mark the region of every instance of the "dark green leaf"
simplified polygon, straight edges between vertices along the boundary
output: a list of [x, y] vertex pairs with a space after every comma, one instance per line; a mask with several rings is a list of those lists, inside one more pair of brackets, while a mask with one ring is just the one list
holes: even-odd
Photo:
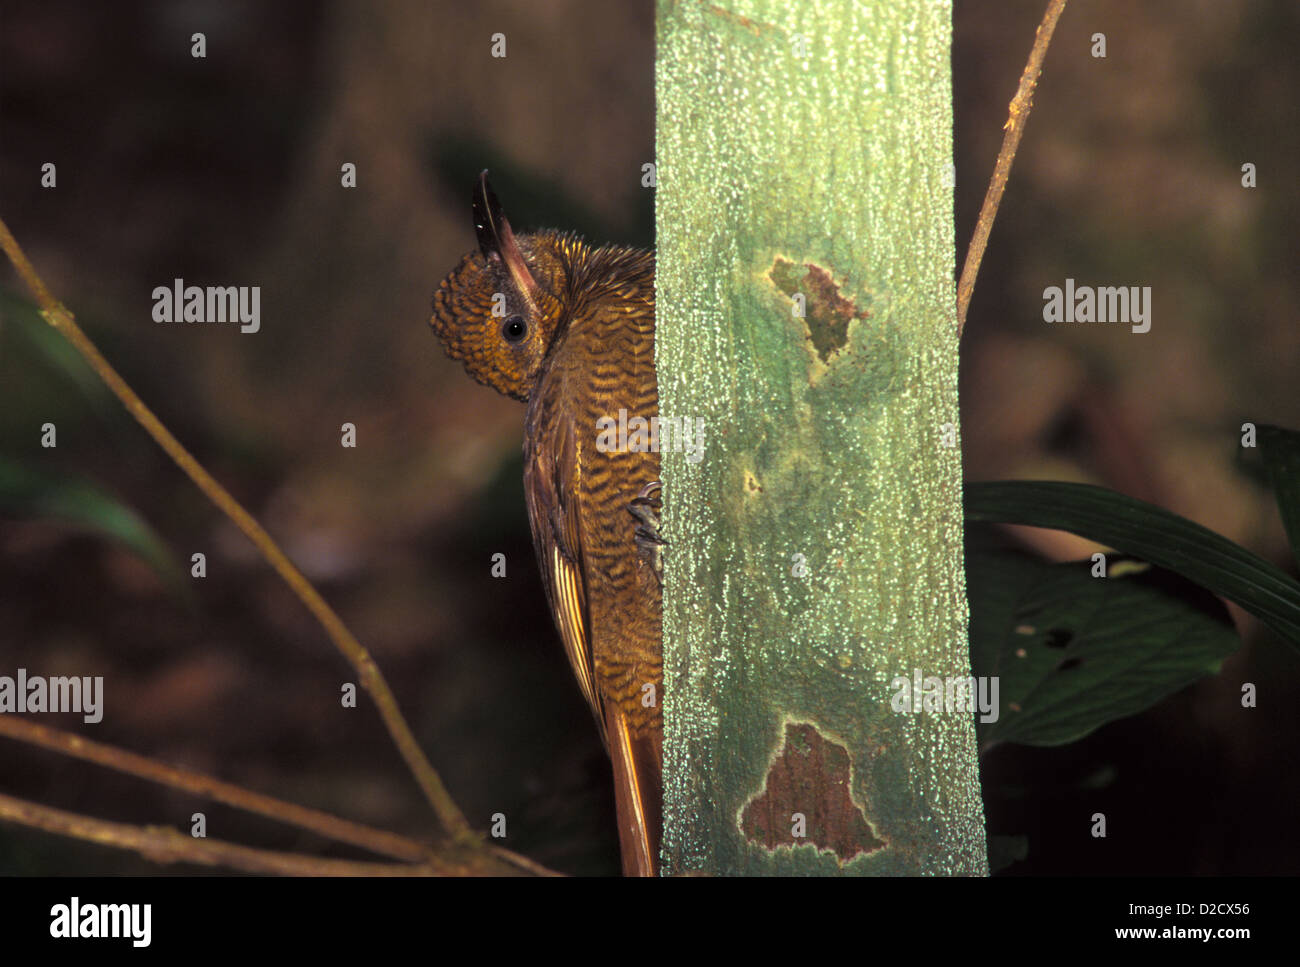
[[1216, 597], [1177, 575], [1131, 559], [1109, 556], [1106, 577], [1093, 577], [1091, 563], [1049, 564], [1016, 553], [974, 550], [967, 556], [967, 580], [971, 603], [972, 663], [976, 676], [998, 679], [998, 720], [979, 724], [981, 748], [1008, 741], [1031, 745], [1057, 745], [1075, 741], [1111, 721], [1141, 712], [1192, 682], [1217, 671], [1223, 657], [1235, 650], [1238, 640], [1225, 606]]
[[1298, 566], [1300, 566], [1300, 433], [1269, 425], [1260, 425], [1258, 429], [1258, 442], [1290, 544]]
[[993, 483], [969, 483], [964, 487], [966, 520], [1010, 523], [1064, 530], [1110, 546], [1166, 568], [1250, 611], [1300, 650], [1300, 584], [1278, 568], [1231, 541], [1199, 525], [1153, 505], [1100, 487], [1075, 483], [1014, 481]]

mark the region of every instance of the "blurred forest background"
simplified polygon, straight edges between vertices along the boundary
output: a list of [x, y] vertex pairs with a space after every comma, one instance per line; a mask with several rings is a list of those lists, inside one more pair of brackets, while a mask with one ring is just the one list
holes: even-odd
[[[274, 535], [379, 661], [429, 756], [476, 827], [505, 812], [510, 847], [567, 873], [617, 872], [608, 766], [545, 609], [524, 511], [519, 448], [524, 408], [474, 383], [443, 355], [426, 325], [433, 288], [475, 242], [468, 203], [473, 176], [486, 167], [516, 229], [574, 228], [596, 241], [653, 244], [653, 192], [641, 186], [641, 166], [654, 158], [654, 14], [651, 2], [435, 3], [0, 0], [0, 211], [52, 289], [161, 419]], [[1281, 525], [1254, 460], [1237, 445], [1243, 420], [1300, 427], [1300, 280], [1297, 276], [1300, 9], [1292, 0], [1073, 2], [1059, 27], [978, 286], [963, 346], [963, 443], [967, 479], [1041, 478], [1093, 481], [1175, 510], [1293, 571]], [[72, 714], [39, 720], [268, 793], [419, 837], [434, 824], [370, 705], [340, 709], [340, 686], [354, 677], [296, 597], [81, 366], [58, 349], [7, 267], [0, 275], [0, 468], [0, 665], [0, 673], [104, 675], [105, 719], [92, 728]], [[1235, 609], [1244, 644], [1219, 675], [1065, 749], [996, 748], [981, 763], [990, 833], [1028, 834], [1030, 853], [1009, 874], [1281, 873], [1300, 870], [1300, 659]], [[959, 266], [1044, 0], [957, 3], [953, 21]], [[209, 836], [266, 847], [356, 855], [281, 826], [0, 739], [0, 790], [102, 819], [188, 827], [191, 812], [206, 812]], [[95, 486], [148, 522], [179, 563], [206, 552], [209, 572], [186, 601], [133, 552], [53, 516], [38, 494], [72, 484]], [[1152, 331], [1042, 323], [1042, 289], [1071, 277], [1083, 284], [1151, 285]], [[153, 323], [151, 290], [179, 277], [198, 285], [261, 285], [262, 329]], [[0, 825], [0, 873], [159, 872], [136, 856]], [[1092, 548], [1066, 535], [1031, 532], [1020, 537], [1050, 556], [1077, 559]], [[1261, 708], [1240, 711], [1241, 682], [1260, 684]], [[1087, 837], [1092, 812], [1109, 814], [1109, 839]], [[42, 423], [58, 425], [58, 449], [39, 447]], [[356, 450], [338, 445], [343, 422], [358, 427]], [[57, 164], [57, 189], [40, 188], [43, 163]], [[489, 577], [493, 553], [507, 555], [507, 579]], [[1241, 187], [1242, 163], [1257, 165], [1259, 188]], [[1090, 57], [1093, 32], [1107, 34], [1107, 58]], [[206, 34], [207, 58], [190, 57], [192, 33]], [[357, 165], [357, 188], [340, 187], [343, 163]], [[492, 34], [506, 35], [507, 57], [491, 57]]]

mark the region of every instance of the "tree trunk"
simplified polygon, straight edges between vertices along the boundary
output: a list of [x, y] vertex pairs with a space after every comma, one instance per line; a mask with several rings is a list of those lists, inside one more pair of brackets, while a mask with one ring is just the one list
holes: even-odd
[[665, 871], [727, 874], [987, 874], [973, 714], [964, 705], [923, 712], [913, 679], [965, 680], [970, 674], [963, 568], [951, 157], [950, 7], [932, 0], [879, 0], [874, 3], [659, 0], [657, 31], [657, 359], [662, 420], [703, 421], [703, 459], [661, 441], [664, 489]]

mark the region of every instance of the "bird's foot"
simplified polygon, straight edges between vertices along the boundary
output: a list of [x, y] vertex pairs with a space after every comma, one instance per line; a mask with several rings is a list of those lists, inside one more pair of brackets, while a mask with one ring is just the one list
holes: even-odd
[[658, 481], [652, 481], [641, 488], [637, 495], [628, 505], [629, 512], [639, 522], [634, 533], [634, 539], [643, 558], [651, 567], [658, 581], [662, 585], [662, 547], [667, 543], [660, 535], [661, 520], [658, 513], [662, 506], [660, 495], [662, 488]]

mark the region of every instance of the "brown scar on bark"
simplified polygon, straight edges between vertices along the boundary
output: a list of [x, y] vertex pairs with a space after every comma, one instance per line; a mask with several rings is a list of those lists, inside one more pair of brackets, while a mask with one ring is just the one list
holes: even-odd
[[865, 310], [859, 310], [853, 301], [843, 297], [831, 274], [825, 269], [813, 263], [798, 264], [778, 256], [768, 273], [769, 280], [785, 295], [792, 298], [798, 293], [802, 293], [806, 301], [803, 321], [806, 333], [822, 363], [825, 364], [846, 345], [849, 325], [853, 319], [867, 319], [871, 314]]
[[[751, 844], [773, 851], [779, 848], [809, 845], [834, 853], [840, 866], [860, 855], [888, 847], [888, 842], [880, 837], [862, 806], [853, 799], [851, 758], [844, 745], [826, 738], [813, 723], [787, 721], [783, 745], [772, 758], [761, 790], [749, 798], [738, 814], [738, 826]], [[794, 837], [792, 814], [801, 812], [806, 818], [806, 837]]]

